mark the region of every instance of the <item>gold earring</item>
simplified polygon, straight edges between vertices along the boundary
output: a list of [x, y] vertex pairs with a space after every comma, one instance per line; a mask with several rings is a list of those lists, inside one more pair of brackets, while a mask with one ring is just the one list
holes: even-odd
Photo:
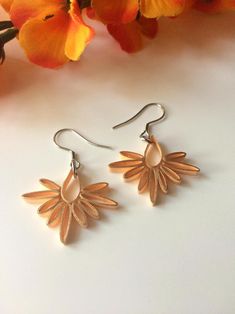
[[[67, 131], [75, 133], [92, 145], [103, 148], [110, 148], [110, 147], [92, 142], [73, 129], [60, 129], [54, 136], [54, 142], [58, 147], [71, 153], [72, 157], [69, 173], [61, 186], [51, 180], [45, 179], [41, 179], [40, 182], [47, 190], [33, 192], [24, 194], [23, 197], [30, 200], [39, 201], [44, 203], [38, 208], [38, 213], [42, 215], [48, 216], [48, 226], [52, 227], [60, 225], [60, 241], [65, 244], [67, 239], [71, 224], [72, 219], [75, 219], [80, 226], [86, 228], [88, 224], [88, 217], [95, 219], [99, 219], [99, 208], [117, 207], [118, 203], [106, 197], [105, 194], [109, 184], [105, 182], [101, 182], [89, 185], [83, 188], [81, 187], [78, 172], [81, 165], [76, 157], [76, 153], [67, 147], [58, 144], [58, 136]], [[70, 190], [75, 184], [75, 195], [71, 196]]]
[[[150, 126], [155, 123], [161, 121], [165, 116], [165, 110], [162, 104], [156, 103], [150, 103], [145, 106], [135, 115], [126, 121], [113, 127], [115, 129], [127, 124], [135, 119], [149, 107], [152, 106], [157, 106], [163, 112], [159, 118], [147, 123], [144, 132], [141, 133], [140, 137], [148, 143], [143, 155], [138, 153], [127, 151], [121, 151], [120, 154], [127, 159], [115, 162], [113, 162], [108, 166], [112, 169], [119, 169], [125, 171], [124, 178], [129, 180], [134, 179], [139, 179], [138, 188], [139, 194], [149, 189], [150, 199], [153, 205], [156, 205], [158, 197], [160, 191], [166, 195], [168, 191], [168, 182], [172, 182], [177, 184], [181, 184], [181, 174], [194, 175], [198, 173], [200, 169], [182, 161], [186, 156], [186, 152], [175, 152], [164, 155], [162, 148], [156, 138], [150, 134]], [[157, 150], [159, 155], [159, 159], [157, 163], [153, 164], [151, 160], [151, 152], [154, 147]]]

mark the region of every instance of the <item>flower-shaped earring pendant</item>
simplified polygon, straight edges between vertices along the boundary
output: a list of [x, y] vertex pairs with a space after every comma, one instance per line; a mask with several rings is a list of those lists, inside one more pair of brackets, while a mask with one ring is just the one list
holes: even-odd
[[[42, 204], [37, 211], [41, 215], [48, 216], [48, 226], [53, 227], [60, 225], [60, 239], [62, 243], [66, 243], [71, 225], [72, 219], [73, 219], [82, 227], [86, 228], [88, 225], [88, 218], [99, 219], [99, 210], [102, 208], [114, 208], [118, 206], [118, 203], [106, 197], [105, 195], [108, 189], [108, 183], [104, 182], [95, 183], [82, 188], [80, 182], [78, 174], [78, 170], [80, 166], [80, 162], [77, 160], [74, 152], [58, 144], [57, 137], [59, 135], [64, 131], [72, 131], [81, 136], [79, 133], [71, 129], [62, 129], [56, 133], [54, 140], [57, 145], [61, 148], [72, 152], [71, 169], [62, 186], [48, 179], [41, 179], [40, 182], [43, 186], [47, 188], [46, 190], [33, 192], [24, 194], [23, 197], [27, 199], [42, 202]], [[93, 145], [106, 148], [108, 147], [91, 142], [85, 139]]]
[[[111, 163], [109, 166], [113, 169], [119, 169], [124, 170], [124, 178], [129, 180], [136, 179], [139, 181], [138, 190], [141, 193], [148, 189], [150, 194], [150, 199], [153, 205], [156, 205], [158, 197], [160, 191], [166, 194], [168, 191], [168, 182], [172, 182], [177, 184], [181, 184], [181, 174], [194, 175], [200, 171], [198, 168], [183, 161], [187, 154], [183, 152], [175, 152], [165, 155], [164, 155], [160, 145], [154, 136], [149, 134], [149, 128], [151, 124], [161, 120], [165, 115], [165, 111], [162, 105], [154, 103], [147, 105], [132, 118], [114, 127], [115, 128], [119, 127], [129, 122], [134, 119], [148, 107], [154, 105], [160, 108], [162, 111], [161, 117], [151, 122], [147, 123], [145, 131], [139, 136], [148, 142], [144, 155], [138, 153], [127, 151], [121, 151], [120, 154], [127, 159]], [[152, 157], [153, 149], [158, 152], [158, 161], [154, 162]]]

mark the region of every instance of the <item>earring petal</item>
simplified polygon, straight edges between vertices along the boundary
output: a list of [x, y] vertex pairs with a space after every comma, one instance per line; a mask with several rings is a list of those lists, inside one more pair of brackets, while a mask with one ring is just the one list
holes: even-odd
[[95, 206], [88, 201], [83, 199], [81, 201], [80, 199], [80, 203], [84, 211], [85, 211], [87, 215], [94, 219], [99, 219], [99, 213]]
[[81, 227], [86, 228], [87, 228], [88, 224], [87, 217], [85, 213], [79, 204], [73, 204], [72, 211], [73, 215], [75, 219]]
[[176, 152], [172, 153], [165, 155], [164, 159], [167, 160], [174, 160], [181, 159], [186, 157], [186, 153], [184, 152]]
[[47, 202], [43, 204], [39, 207], [38, 212], [39, 214], [43, 214], [47, 213], [56, 207], [60, 201], [60, 199], [61, 198], [57, 197], [56, 198], [48, 200]]
[[84, 188], [83, 187], [83, 191], [93, 192], [94, 193], [98, 193], [102, 192], [108, 187], [108, 183], [104, 182], [102, 182], [98, 183], [89, 185]]
[[[108, 187], [108, 183], [104, 182], [100, 182], [86, 186], [82, 189], [80, 189], [80, 181], [78, 176], [74, 176], [73, 170], [70, 170], [61, 188], [57, 183], [47, 179], [41, 179], [40, 182], [49, 190], [27, 193], [23, 195], [26, 199], [42, 201], [42, 205], [38, 209], [38, 214], [49, 214], [48, 226], [53, 227], [60, 225], [60, 239], [62, 243], [66, 244], [73, 217], [81, 227], [86, 228], [88, 225], [88, 221], [87, 217], [89, 216], [94, 219], [99, 219], [99, 212], [97, 208], [104, 207], [114, 207], [118, 206], [118, 203], [104, 196]], [[73, 200], [70, 201], [67, 197], [69, 198], [68, 192], [75, 181], [78, 181], [79, 185], [79, 191], [75, 190], [76, 194]]]
[[191, 174], [193, 175], [198, 173], [200, 171], [199, 168], [189, 164], [181, 162], [177, 162], [169, 161], [165, 163], [168, 167], [170, 167], [176, 171], [179, 172], [185, 173], [190, 175]]
[[126, 179], [130, 179], [137, 176], [138, 175], [140, 175], [143, 171], [144, 167], [143, 166], [139, 166], [134, 168], [130, 170], [129, 169], [126, 173], [125, 171], [124, 178]]
[[59, 190], [60, 188], [60, 186], [54, 182], [48, 179], [40, 179], [40, 183], [47, 188], [53, 190]]
[[51, 190], [47, 190], [49, 191], [39, 191], [28, 193], [21, 195], [25, 198], [26, 198], [34, 200], [42, 199], [46, 199], [59, 196], [59, 191], [53, 190], [55, 191]]
[[120, 154], [125, 157], [132, 159], [137, 159], [135, 160], [142, 159], [144, 158], [144, 156], [138, 153], [127, 151], [121, 151]]
[[168, 190], [168, 186], [167, 181], [164, 175], [160, 169], [159, 172], [159, 185], [163, 193], [167, 194]]
[[142, 166], [143, 165], [143, 161], [141, 160], [122, 160], [124, 161], [120, 161], [112, 163], [110, 165], [111, 168], [129, 168], [138, 166]]
[[64, 207], [61, 219], [60, 232], [60, 238], [61, 242], [65, 244], [68, 236], [69, 230], [71, 225], [72, 215], [71, 205], [68, 205]]
[[[129, 159], [114, 162], [110, 164], [110, 168], [118, 168], [123, 169], [124, 173], [124, 178], [128, 179], [131, 178], [138, 180], [138, 191], [141, 193], [148, 189], [149, 191], [151, 201], [154, 206], [157, 202], [157, 199], [160, 191], [166, 195], [168, 191], [168, 180], [174, 183], [179, 184], [181, 183], [181, 178], [180, 174], [195, 175], [201, 170], [199, 168], [184, 162], [180, 161], [186, 157], [186, 152], [175, 152], [168, 154], [164, 155], [161, 147], [157, 140], [152, 136], [150, 136], [148, 142], [147, 146], [145, 150], [144, 156], [140, 154], [132, 152], [126, 151], [122, 151], [120, 152], [122, 156], [129, 158]], [[156, 148], [154, 150], [158, 152], [159, 160], [156, 165], [152, 165], [152, 160], [150, 159], [152, 152], [152, 148]], [[132, 168], [127, 171], [126, 172], [125, 168]]]
[[156, 205], [158, 194], [158, 176], [155, 168], [153, 168], [150, 172], [149, 182], [150, 192], [150, 199], [153, 205]]
[[103, 196], [95, 194], [89, 193], [81, 193], [83, 198], [83, 199], [87, 200], [92, 203], [104, 207], [117, 207], [118, 203], [113, 200]]
[[138, 189], [140, 193], [141, 193], [148, 188], [149, 182], [149, 177], [150, 171], [147, 167], [142, 173], [139, 181]]
[[57, 226], [60, 222], [61, 216], [63, 209], [65, 206], [66, 205], [62, 202], [60, 202], [53, 210], [53, 211], [50, 216], [48, 222], [48, 226], [53, 227]]

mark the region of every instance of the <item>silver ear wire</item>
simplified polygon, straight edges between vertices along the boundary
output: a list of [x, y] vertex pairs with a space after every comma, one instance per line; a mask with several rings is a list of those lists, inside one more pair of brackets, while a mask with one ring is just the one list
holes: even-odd
[[114, 126], [113, 129], [116, 129], [125, 125], [133, 121], [141, 115], [145, 110], [151, 106], [155, 106], [161, 109], [162, 113], [160, 117], [147, 123], [145, 127], [145, 130], [140, 134], [140, 138], [148, 142], [150, 141], [150, 129], [151, 125], [163, 120], [166, 115], [165, 109], [163, 105], [159, 103], [150, 103], [146, 105], [132, 117], [125, 121]]
[[75, 130], [71, 128], [65, 128], [58, 130], [55, 134], [53, 138], [54, 143], [61, 149], [62, 149], [71, 153], [72, 157], [71, 160], [71, 164], [70, 164], [73, 171], [75, 177], [77, 177], [78, 173], [78, 169], [79, 169], [81, 165], [78, 159], [77, 158], [76, 153], [71, 149], [58, 143], [58, 138], [62, 133], [66, 132], [70, 132], [74, 133], [80, 137], [84, 140], [91, 145], [101, 148], [110, 149], [112, 149], [112, 147], [96, 143], [88, 139], [82, 135], [82, 134]]

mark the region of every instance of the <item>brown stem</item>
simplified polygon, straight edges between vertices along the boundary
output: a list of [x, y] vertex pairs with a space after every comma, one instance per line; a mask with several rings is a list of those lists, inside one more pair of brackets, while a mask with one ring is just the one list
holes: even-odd
[[15, 28], [11, 28], [9, 29], [3, 33], [0, 34], [0, 64], [4, 63], [5, 57], [4, 45], [8, 42], [16, 37], [19, 31]]
[[4, 32], [5, 33], [0, 34], [0, 47], [5, 45], [8, 42], [16, 37], [19, 31], [15, 28], [11, 28]]
[[13, 26], [13, 23], [10, 21], [0, 21], [0, 31], [10, 28], [14, 27]]

